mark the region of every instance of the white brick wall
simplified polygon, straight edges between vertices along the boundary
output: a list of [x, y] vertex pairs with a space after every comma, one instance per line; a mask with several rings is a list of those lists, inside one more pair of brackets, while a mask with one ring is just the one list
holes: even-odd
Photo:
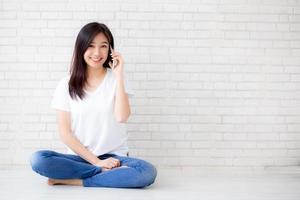
[[43, 1], [31, 0], [0, 0], [0, 167], [28, 164], [28, 157], [34, 150], [46, 148], [63, 151], [64, 145], [59, 141], [55, 121], [55, 114], [49, 105], [52, 93], [59, 79], [67, 74], [76, 36], [81, 27], [88, 22], [97, 21], [106, 23], [114, 33], [117, 47], [125, 57], [127, 75], [136, 94], [131, 101], [133, 114], [128, 125], [130, 139], [131, 155], [147, 159], [159, 166], [184, 166], [255, 167], [300, 165], [300, 0], [201, 0], [174, 1], [154, 0], [147, 1], [129, 0], [72, 0], [47, 0]]

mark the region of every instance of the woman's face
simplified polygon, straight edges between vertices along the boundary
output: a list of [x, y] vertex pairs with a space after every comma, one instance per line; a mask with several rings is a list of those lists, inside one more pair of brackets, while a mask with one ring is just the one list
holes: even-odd
[[98, 33], [100, 34], [97, 34], [87, 49], [84, 54], [84, 59], [87, 64], [88, 67], [95, 68], [101, 68], [107, 59], [109, 51], [109, 45], [108, 41], [106, 37], [103, 33]]

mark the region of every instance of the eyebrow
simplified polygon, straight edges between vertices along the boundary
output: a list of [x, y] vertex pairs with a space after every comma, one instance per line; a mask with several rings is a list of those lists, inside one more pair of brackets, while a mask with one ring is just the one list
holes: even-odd
[[[101, 44], [108, 44], [108, 42], [104, 41], [106, 42], [101, 42]], [[91, 42], [91, 44], [94, 43], [95, 45], [95, 42]]]

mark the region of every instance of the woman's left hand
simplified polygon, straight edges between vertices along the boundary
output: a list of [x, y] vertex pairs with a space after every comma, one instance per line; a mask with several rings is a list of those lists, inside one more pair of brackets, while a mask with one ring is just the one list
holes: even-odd
[[121, 54], [115, 51], [111, 48], [111, 52], [112, 52], [111, 54], [113, 61], [109, 63], [110, 66], [113, 72], [117, 78], [119, 78], [123, 76], [123, 66], [124, 62]]

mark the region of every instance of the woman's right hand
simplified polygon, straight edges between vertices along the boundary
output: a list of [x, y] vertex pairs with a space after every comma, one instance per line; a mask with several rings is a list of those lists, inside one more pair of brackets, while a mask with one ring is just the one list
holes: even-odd
[[105, 170], [109, 170], [113, 168], [118, 167], [120, 166], [120, 162], [119, 160], [112, 157], [109, 157], [109, 158], [101, 160], [99, 159], [97, 163], [93, 164], [96, 166], [100, 166], [99, 167], [103, 168], [104, 172]]

